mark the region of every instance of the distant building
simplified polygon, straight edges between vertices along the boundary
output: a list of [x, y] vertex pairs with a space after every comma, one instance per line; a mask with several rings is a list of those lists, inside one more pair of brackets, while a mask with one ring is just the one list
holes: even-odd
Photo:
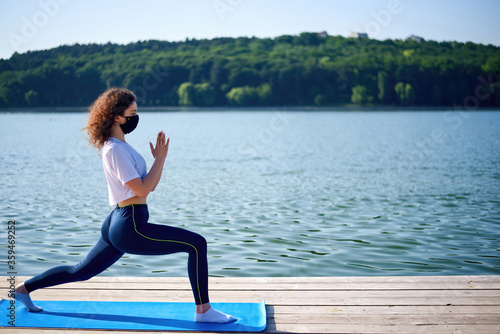
[[349, 36], [351, 38], [368, 38], [368, 34], [367, 33], [351, 32]]
[[420, 43], [426, 40], [423, 39], [425, 38], [419, 37], [421, 36], [412, 35], [408, 37], [407, 40], [412, 40], [418, 43]]
[[328, 37], [328, 33], [325, 31], [321, 31], [323, 32], [319, 32], [317, 35], [320, 37], [324, 37], [322, 38]]

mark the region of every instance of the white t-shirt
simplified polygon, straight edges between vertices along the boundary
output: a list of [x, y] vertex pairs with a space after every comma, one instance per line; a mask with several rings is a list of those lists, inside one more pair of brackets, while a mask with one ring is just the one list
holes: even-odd
[[124, 184], [129, 181], [139, 177], [142, 179], [147, 175], [147, 167], [144, 159], [132, 146], [111, 136], [104, 144], [102, 152], [102, 157], [104, 170], [108, 185], [109, 201], [109, 205], [114, 205], [123, 200], [136, 196], [134, 192]]

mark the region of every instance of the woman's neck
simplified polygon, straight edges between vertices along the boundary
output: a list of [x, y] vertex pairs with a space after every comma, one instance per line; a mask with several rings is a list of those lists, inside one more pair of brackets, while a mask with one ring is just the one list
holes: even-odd
[[121, 129], [119, 124], [115, 122], [111, 128], [110, 138], [111, 137], [113, 137], [123, 142], [126, 142], [125, 137], [125, 135]]

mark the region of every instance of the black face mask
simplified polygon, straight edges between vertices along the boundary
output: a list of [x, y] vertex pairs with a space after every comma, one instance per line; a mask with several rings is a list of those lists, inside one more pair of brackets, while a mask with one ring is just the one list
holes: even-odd
[[125, 135], [131, 132], [136, 128], [139, 121], [139, 115], [135, 115], [133, 116], [122, 116], [126, 118], [126, 123], [120, 125], [121, 128]]

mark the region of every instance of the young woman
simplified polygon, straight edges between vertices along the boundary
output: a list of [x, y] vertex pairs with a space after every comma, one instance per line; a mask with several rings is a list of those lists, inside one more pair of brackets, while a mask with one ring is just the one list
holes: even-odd
[[107, 180], [110, 205], [117, 205], [109, 216], [105, 219], [101, 229], [101, 237], [83, 261], [73, 266], [61, 266], [50, 269], [18, 285], [15, 290], [15, 299], [19, 301], [31, 312], [40, 312], [41, 308], [33, 304], [29, 294], [38, 289], [70, 282], [86, 280], [100, 273], [117, 261], [125, 253], [148, 255], [161, 255], [182, 252], [188, 252], [188, 273], [196, 305], [195, 321], [203, 322], [227, 323], [237, 320], [210, 307], [208, 292], [207, 242], [201, 235], [179, 228], [148, 223], [149, 214], [146, 199], [150, 192], [154, 191], [160, 180], [170, 141], [163, 132], [158, 133], [155, 147], [150, 141], [150, 149], [155, 161], [148, 173], [146, 163], [140, 154], [125, 141], [125, 135], [136, 129], [139, 119], [135, 94], [128, 90], [121, 88], [112, 88], [100, 95], [90, 108], [90, 114], [86, 128], [90, 143], [101, 151], [105, 175]]

